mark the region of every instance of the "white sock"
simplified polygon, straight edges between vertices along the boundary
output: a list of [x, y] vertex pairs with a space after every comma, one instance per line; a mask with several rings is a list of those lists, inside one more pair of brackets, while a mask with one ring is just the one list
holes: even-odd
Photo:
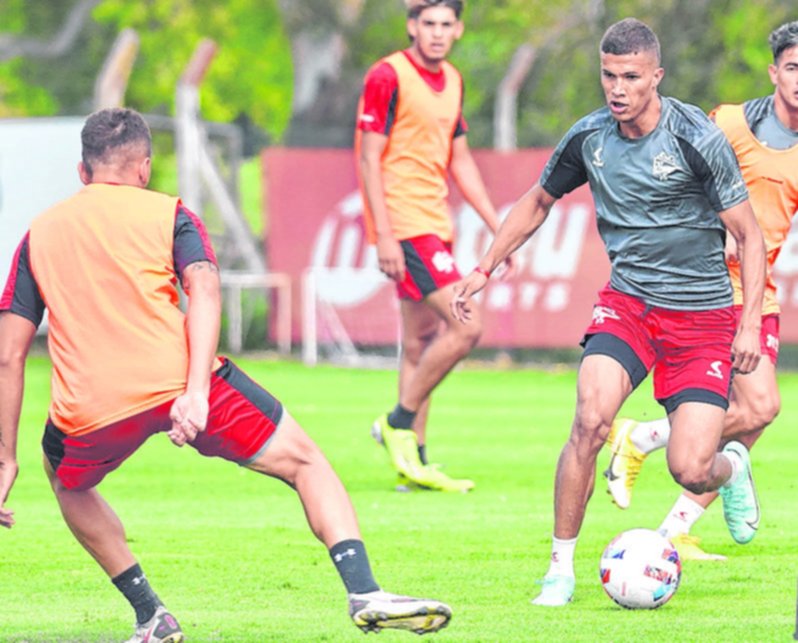
[[721, 455], [726, 457], [731, 466], [731, 474], [728, 480], [724, 484], [723, 486], [729, 486], [736, 482], [744, 467], [744, 464], [741, 458], [733, 451], [724, 451]]
[[574, 555], [577, 538], [569, 539], [559, 539], [553, 536], [552, 543], [552, 550], [549, 569], [546, 576], [560, 575], [574, 577]]
[[631, 432], [630, 438], [635, 447], [646, 454], [666, 446], [670, 435], [670, 425], [667, 417], [648, 422], [640, 422]]
[[705, 510], [702, 506], [682, 493], [679, 497], [669, 513], [658, 530], [665, 532], [666, 538], [672, 538], [678, 535], [684, 534], [688, 534], [693, 525], [703, 514]]

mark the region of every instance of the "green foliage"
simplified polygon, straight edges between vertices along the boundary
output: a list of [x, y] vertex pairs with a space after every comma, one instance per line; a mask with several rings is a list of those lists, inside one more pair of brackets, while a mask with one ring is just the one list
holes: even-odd
[[243, 112], [277, 139], [289, 120], [292, 76], [289, 44], [280, 26], [280, 16], [273, 0], [229, 0], [224, 3], [207, 0], [153, 0], [131, 3], [126, 0], [105, 0], [94, 11], [94, 17], [99, 23], [111, 26], [115, 32], [130, 27], [138, 32], [141, 40], [140, 51], [131, 79], [128, 94], [129, 103], [144, 111], [170, 112], [173, 106], [175, 85], [198, 43], [204, 38], [212, 38], [220, 46], [202, 86], [201, 101], [203, 116], [210, 120], [230, 122]]
[[[204, 38], [213, 38], [220, 47], [202, 87], [201, 106], [203, 117], [228, 123], [244, 113], [273, 138], [279, 138], [289, 121], [292, 89], [292, 69], [289, 43], [282, 27], [275, 0], [229, 0], [223, 3], [206, 0], [144, 0], [137, 2], [122, 0], [104, 0], [92, 11], [92, 18], [83, 28], [74, 49], [54, 63], [52, 59], [31, 57], [0, 62], [0, 115], [32, 115], [85, 113], [90, 110], [95, 78], [117, 34], [124, 28], [134, 28], [140, 36], [140, 49], [131, 77], [126, 99], [130, 106], [145, 112], [169, 114], [173, 111], [175, 87], [197, 44]], [[73, 4], [57, 0], [9, 0], [0, 5], [0, 31], [46, 40], [56, 34]]]
[[52, 94], [43, 88], [27, 83], [24, 76], [25, 60], [15, 59], [4, 63], [0, 63], [0, 118], [31, 116], [47, 116], [56, 113], [58, 104]]
[[[656, 611], [623, 611], [605, 596], [598, 579], [599, 554], [610, 539], [624, 528], [658, 525], [678, 494], [659, 451], [648, 458], [628, 511], [618, 511], [607, 498], [600, 475], [576, 551], [577, 588], [574, 603], [562, 609], [536, 608], [529, 604], [550, 555], [553, 477], [558, 454], [566, 439], [574, 407], [574, 371], [457, 369], [437, 392], [430, 417], [429, 454], [451, 474], [473, 477], [478, 484], [473, 494], [395, 493], [396, 479], [383, 452], [368, 437], [368, 423], [395, 400], [396, 372], [303, 366], [297, 363], [240, 359], [239, 366], [278, 397], [324, 451], [351, 494], [377, 579], [389, 591], [424, 594], [452, 603], [454, 620], [434, 641], [468, 642], [565, 641], [571, 642], [788, 641], [795, 625], [795, 571], [797, 567], [794, 456], [798, 375], [780, 375], [784, 409], [753, 450], [754, 471], [763, 508], [760, 532], [750, 545], [735, 546], [725, 529], [719, 504], [713, 504], [695, 528], [707, 549], [729, 556], [727, 563], [685, 562], [681, 588], [667, 605]], [[178, 450], [162, 434], [151, 439], [101, 485], [101, 492], [122, 518], [130, 544], [159, 596], [179, 618], [189, 640], [246, 643], [316, 641], [361, 643], [367, 640], [348, 620], [343, 589], [325, 550], [311, 535], [295, 493], [289, 487], [218, 459], [202, 459], [189, 446]], [[65, 527], [42, 469], [40, 439], [47, 409], [50, 362], [39, 357], [29, 361], [19, 444], [20, 474], [7, 504], [15, 511], [16, 527], [2, 533], [3, 614], [0, 639], [12, 643], [123, 641], [132, 632], [133, 612]], [[662, 414], [645, 383], [623, 411], [649, 420]], [[384, 632], [379, 641], [410, 641], [408, 633]], [[603, 452], [596, 467], [601, 472], [609, 457]]]
[[[364, 0], [360, 15], [351, 23], [342, 20], [336, 0], [293, 0], [280, 11], [276, 0], [103, 0], [93, 11], [72, 52], [58, 60], [28, 58], [0, 62], [0, 116], [86, 113], [90, 109], [94, 79], [117, 33], [128, 26], [139, 31], [142, 46], [129, 84], [128, 103], [143, 112], [172, 113], [175, 83], [201, 38], [212, 37], [221, 46], [202, 89], [202, 113], [207, 119], [230, 122], [243, 114], [276, 141], [285, 135], [292, 116], [293, 71], [290, 40], [298, 35], [339, 33], [348, 47], [339, 79], [330, 80], [312, 114], [299, 125], [338, 130], [350, 127], [363, 73], [379, 57], [407, 45], [402, 4], [399, 0]], [[452, 59], [466, 78], [465, 113], [471, 127], [471, 143], [476, 146], [492, 145], [494, 104], [498, 87], [518, 46], [528, 42], [538, 48], [536, 64], [522, 87], [519, 108], [519, 145], [552, 145], [577, 118], [604, 104], [598, 77], [597, 45], [603, 31], [610, 23], [632, 14], [650, 24], [661, 38], [666, 75], [661, 91], [708, 109], [721, 102], [736, 102], [769, 93], [767, 35], [774, 27], [794, 17], [793, 7], [782, 0], [605, 0], [601, 14], [594, 20], [585, 19], [590, 0], [499, 0], [468, 3], [464, 14], [466, 33], [453, 50]], [[47, 40], [57, 32], [75, 0], [6, 0], [0, 4], [0, 36], [20, 35]], [[310, 132], [303, 140], [327, 140]]]

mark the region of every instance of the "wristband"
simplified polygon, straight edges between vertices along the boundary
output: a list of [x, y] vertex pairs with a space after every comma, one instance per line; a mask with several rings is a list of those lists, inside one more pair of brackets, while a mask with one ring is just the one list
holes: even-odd
[[481, 274], [487, 278], [485, 279], [489, 279], [491, 275], [491, 272], [482, 268], [482, 267], [478, 265], [479, 266], [475, 267], [473, 271], [477, 273]]

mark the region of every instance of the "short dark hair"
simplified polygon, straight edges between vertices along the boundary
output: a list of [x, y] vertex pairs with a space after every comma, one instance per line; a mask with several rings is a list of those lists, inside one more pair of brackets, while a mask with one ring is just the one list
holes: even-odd
[[782, 25], [770, 33], [768, 40], [772, 50], [774, 62], [777, 64], [782, 53], [787, 49], [798, 46], [798, 21], [792, 21]]
[[87, 119], [81, 132], [82, 150], [82, 161], [87, 172], [92, 176], [94, 163], [107, 164], [115, 161], [115, 154], [125, 148], [139, 148], [148, 158], [151, 154], [151, 136], [150, 131], [143, 117], [135, 110], [124, 108], [108, 108], [92, 113]]
[[643, 22], [634, 18], [627, 18], [610, 26], [603, 35], [600, 44], [600, 52], [615, 55], [624, 55], [647, 51], [654, 53], [658, 64], [661, 60], [661, 54], [659, 41], [655, 33]]
[[424, 9], [437, 6], [442, 6], [450, 8], [454, 11], [457, 18], [459, 19], [463, 10], [464, 0], [420, 0], [420, 1], [410, 6], [408, 10], [408, 18], [417, 18]]

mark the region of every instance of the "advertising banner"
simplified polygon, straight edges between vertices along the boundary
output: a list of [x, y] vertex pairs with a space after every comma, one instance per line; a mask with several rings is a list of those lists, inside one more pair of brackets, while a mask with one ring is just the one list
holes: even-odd
[[[362, 206], [357, 184], [352, 150], [271, 149], [265, 152], [263, 162], [267, 217], [267, 256], [270, 270], [291, 274], [294, 287], [293, 338], [301, 339], [302, 276], [310, 268], [317, 270], [317, 299], [332, 306], [353, 342], [374, 345], [395, 345], [397, 334], [397, 304], [392, 283], [375, 275], [377, 267], [376, 251], [364, 242]], [[485, 347], [528, 348], [576, 347], [589, 320], [597, 292], [609, 279], [609, 264], [596, 227], [593, 200], [586, 185], [558, 201], [540, 231], [514, 255], [515, 269], [510, 279], [492, 278], [481, 297], [485, 329], [480, 345]], [[503, 217], [512, 205], [537, 179], [552, 150], [534, 149], [508, 153], [475, 150], [474, 155], [494, 203]], [[456, 227], [454, 257], [462, 274], [472, 270], [492, 238], [479, 217], [452, 186], [450, 200]], [[798, 342], [798, 233], [795, 226], [776, 267], [782, 293], [782, 342]], [[370, 275], [369, 279], [357, 277], [362, 273]]]

